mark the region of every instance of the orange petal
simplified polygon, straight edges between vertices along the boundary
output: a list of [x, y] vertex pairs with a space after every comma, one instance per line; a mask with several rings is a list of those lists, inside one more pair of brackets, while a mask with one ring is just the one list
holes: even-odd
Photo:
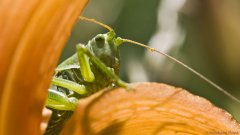
[[229, 133], [231, 132], [240, 134], [240, 125], [228, 113], [221, 109], [216, 107], [205, 99], [191, 94], [185, 90], [164, 84], [152, 83], [137, 83], [132, 85], [134, 91], [127, 91], [121, 87], [111, 91], [106, 90], [86, 99], [80, 101], [79, 105], [74, 115], [66, 125], [62, 134], [69, 135], [111, 135], [115, 134], [120, 135], [167, 135], [176, 134], [181, 135], [194, 134], [198, 135], [209, 134]]
[[1, 60], [0, 72], [0, 135], [36, 135], [40, 134], [40, 130], [41, 114], [47, 94], [47, 90], [49, 86], [52, 75], [62, 49], [78, 16], [81, 12], [88, 0], [26, 0], [22, 1], [10, 0], [1, 0], [0, 9], [0, 62]]

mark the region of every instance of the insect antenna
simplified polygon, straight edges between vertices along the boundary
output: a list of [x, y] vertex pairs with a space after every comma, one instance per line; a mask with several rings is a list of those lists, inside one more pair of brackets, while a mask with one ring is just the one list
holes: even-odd
[[240, 104], [240, 100], [234, 96], [218, 85], [212, 81], [210, 80], [206, 77], [192, 68], [182, 62], [171, 56], [165, 53], [160, 51], [155, 48], [150, 47], [146, 45], [129, 39], [122, 39], [124, 43], [125, 42], [130, 43], [144, 47], [148, 49], [153, 52], [155, 52], [161, 55], [165, 56], [170, 59], [179, 64], [196, 75], [202, 79], [206, 82], [208, 83], [224, 94], [233, 100]]
[[97, 20], [88, 18], [83, 16], [79, 16], [79, 19], [82, 20], [94, 23], [99, 25], [109, 30], [109, 31], [113, 31], [113, 29], [109, 26], [98, 21]]

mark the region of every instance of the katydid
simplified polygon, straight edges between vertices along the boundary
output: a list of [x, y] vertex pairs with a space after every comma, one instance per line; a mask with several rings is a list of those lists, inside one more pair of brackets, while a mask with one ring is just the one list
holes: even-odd
[[53, 111], [52, 115], [45, 133], [46, 135], [51, 134], [59, 134], [61, 130], [65, 120], [69, 118], [72, 114], [79, 100], [86, 97], [91, 95], [96, 92], [106, 87], [114, 88], [115, 87], [124, 87], [128, 90], [128, 84], [121, 80], [118, 75], [119, 71], [120, 58], [119, 55], [119, 46], [124, 43], [130, 43], [144, 47], [148, 49], [153, 52], [163, 55], [181, 65], [195, 74], [232, 99], [240, 104], [240, 100], [235, 97], [219, 86], [198, 72], [188, 66], [182, 62], [169, 55], [141, 43], [131, 40], [117, 37], [113, 29], [106, 25], [93, 19], [91, 19], [84, 17], [80, 17], [80, 19], [98, 24], [104, 27], [110, 31], [105, 34], [99, 34], [90, 40], [86, 45], [80, 44], [76, 45], [76, 53], [72, 56], [61, 63], [56, 69], [49, 89], [48, 96], [46, 103], [46, 107]]

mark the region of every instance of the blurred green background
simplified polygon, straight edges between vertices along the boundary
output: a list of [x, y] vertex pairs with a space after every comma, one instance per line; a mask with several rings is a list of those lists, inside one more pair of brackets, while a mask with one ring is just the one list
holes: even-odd
[[[205, 1], [201, 0], [116, 0], [90, 0], [85, 10], [83, 15], [90, 18], [94, 18], [114, 28], [118, 36], [135, 40], [147, 44], [173, 56], [195, 69], [224, 88], [235, 96], [240, 99], [240, 0], [209, 0]], [[143, 48], [133, 45], [127, 44], [120, 47], [121, 53], [121, 78], [128, 82], [141, 82], [146, 81], [167, 83], [168, 84], [186, 89], [192, 93], [206, 98], [216, 105], [228, 111], [240, 122], [240, 104], [238, 104], [192, 73], [170, 60], [162, 56], [154, 54]], [[97, 34], [107, 32], [106, 29], [91, 23], [82, 21], [77, 23], [64, 50], [60, 62], [75, 53], [75, 45], [78, 43], [85, 43]]]

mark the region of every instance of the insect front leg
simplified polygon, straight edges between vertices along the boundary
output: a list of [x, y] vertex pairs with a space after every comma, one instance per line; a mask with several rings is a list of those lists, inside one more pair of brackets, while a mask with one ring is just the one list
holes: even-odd
[[[107, 67], [104, 63], [95, 56], [82, 44], [79, 44], [75, 47], [77, 48], [77, 52], [79, 57], [78, 57], [80, 62], [79, 63], [81, 64], [81, 59], [80, 56], [83, 56], [84, 54], [85, 58], [84, 59], [87, 59], [88, 58], [94, 63], [109, 77], [115, 82], [117, 86], [123, 87], [127, 87], [128, 86], [127, 83], [126, 83], [119, 78], [114, 72], [115, 71], [110, 69], [112, 68]], [[85, 67], [86, 72], [88, 72], [89, 69], [91, 71], [90, 66], [88, 67], [90, 68], [87, 67], [89, 66]], [[88, 60], [85, 62], [89, 65], [89, 60]], [[85, 69], [82, 69], [82, 65], [81, 65], [80, 66], [83, 71]], [[86, 57], [87, 55], [89, 57]]]
[[83, 79], [88, 82], [93, 82], [95, 79], [95, 77], [91, 69], [89, 59], [85, 52], [87, 50], [84, 45], [80, 44], [78, 45], [77, 46], [77, 54], [80, 67], [80, 69]]

